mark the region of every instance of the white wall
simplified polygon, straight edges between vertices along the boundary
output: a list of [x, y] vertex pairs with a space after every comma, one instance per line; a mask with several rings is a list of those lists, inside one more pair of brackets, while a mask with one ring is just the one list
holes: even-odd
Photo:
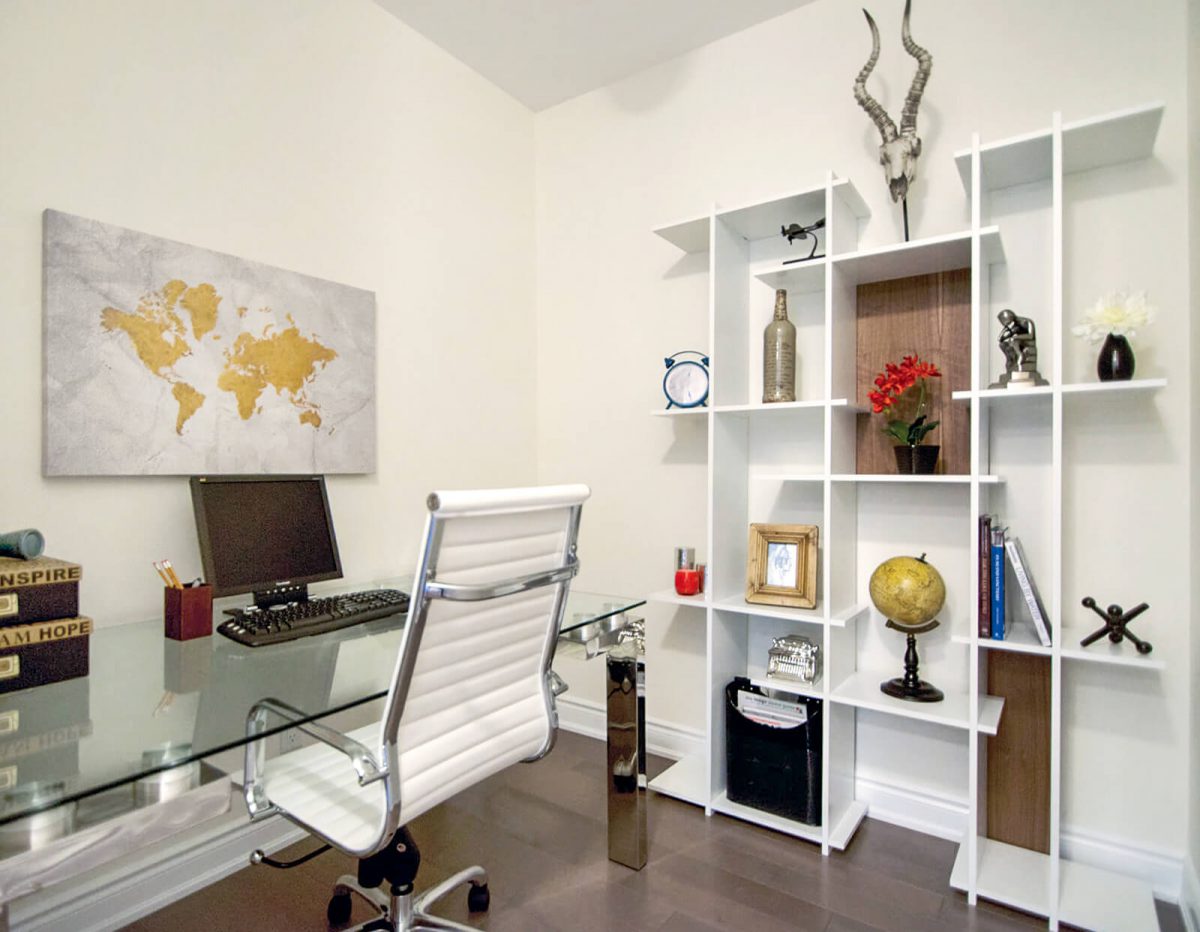
[[[585, 512], [581, 586], [643, 592], [670, 587], [671, 548], [705, 542], [706, 431], [699, 419], [657, 419], [663, 357], [680, 349], [707, 349], [707, 256], [687, 257], [649, 231], [706, 212], [714, 201], [726, 208], [822, 183], [828, 168], [853, 180], [873, 211], [861, 245], [893, 243], [903, 234], [876, 163], [877, 134], [850, 91], [869, 50], [869, 32], [856, 4], [821, 1], [538, 115], [536, 123], [539, 353], [539, 475], [545, 481], [577, 476], [592, 484], [595, 496]], [[1192, 575], [1187, 511], [1176, 507], [1189, 493], [1189, 424], [1178, 414], [1190, 405], [1186, 260], [1185, 4], [1180, 0], [1141, 4], [922, 0], [913, 13], [913, 36], [935, 59], [919, 118], [924, 151], [910, 209], [914, 238], [963, 229], [969, 224], [968, 203], [950, 157], [978, 131], [984, 141], [1047, 127], [1055, 109], [1071, 120], [1161, 99], [1167, 106], [1154, 162], [1133, 174], [1115, 173], [1121, 199], [1142, 198], [1137, 228], [1094, 224], [1092, 178], [1073, 186], [1066, 224], [1078, 235], [1066, 288], [1069, 320], [1125, 271], [1160, 304], [1160, 321], [1138, 341], [1140, 374], [1169, 376], [1168, 390], [1117, 417], [1115, 440], [1089, 415], [1070, 428], [1066, 444], [1081, 466], [1069, 475], [1068, 525], [1096, 544], [1067, 548], [1066, 579], [1100, 599], [1153, 605], [1147, 626], [1168, 671], [1104, 688], [1105, 673], [1068, 669], [1066, 717], [1077, 729], [1066, 750], [1064, 800], [1068, 829], [1124, 840], [1176, 859], [1183, 854], [1188, 780], [1188, 616]], [[701, 612], [649, 606], [649, 715], [686, 728], [704, 728], [704, 630]], [[927, 733], [900, 740], [888, 733], [916, 731], [876, 717], [861, 718], [859, 775], [966, 800], [965, 744]], [[914, 70], [899, 44], [900, 4], [874, 9], [885, 39], [871, 88], [896, 115]], [[1094, 534], [1106, 512], [1090, 493], [1119, 496], [1109, 525], [1153, 533], [1158, 546], [1121, 547], [1121, 533]], [[1093, 365], [1095, 349], [1073, 340], [1067, 348], [1067, 373], [1084, 373]], [[578, 695], [599, 700], [598, 679], [583, 669], [568, 675]], [[1155, 773], [1155, 788], [1114, 804], [1113, 783], [1145, 788], [1144, 773]], [[1146, 468], [1132, 484], [1123, 470], [1130, 464]], [[1091, 262], [1082, 245], [1095, 246], [1105, 262]], [[1063, 604], [1076, 607], [1080, 594], [1070, 590]]]
[[[1190, 677], [1191, 683], [1191, 709], [1190, 736], [1191, 741], [1188, 860], [1185, 867], [1184, 888], [1184, 908], [1191, 910], [1191, 930], [1200, 930], [1200, 627], [1200, 613], [1194, 603], [1185, 615], [1191, 635]], [[1192, 1], [1188, 7], [1188, 53], [1189, 222], [1191, 314], [1194, 320], [1200, 307], [1200, 3]], [[1193, 554], [1200, 554], [1200, 470], [1193, 469], [1191, 489], [1191, 545]], [[1190, 407], [1191, 414], [1193, 463], [1200, 461], [1200, 405], [1193, 403]], [[1200, 358], [1200, 326], [1192, 326], [1191, 353], [1193, 359]], [[1193, 399], [1200, 386], [1200, 369], [1193, 367], [1191, 378]]]
[[49, 553], [83, 564], [82, 610], [102, 625], [149, 617], [160, 610], [162, 595], [149, 561], [169, 556], [186, 578], [201, 571], [185, 478], [43, 479], [41, 475], [41, 211], [49, 207], [373, 290], [377, 294], [379, 471], [371, 476], [330, 478], [329, 489], [347, 578], [367, 579], [411, 571], [427, 493], [435, 487], [530, 483], [535, 471], [534, 366], [518, 364], [534, 346], [533, 119], [529, 111], [368, 0], [113, 0], [84, 4], [55, 0], [6, 0], [0, 7], [0, 98], [4, 153], [0, 184], [0, 274], [7, 295], [0, 317], [0, 423], [4, 424], [0, 531], [34, 525], [45, 532]]

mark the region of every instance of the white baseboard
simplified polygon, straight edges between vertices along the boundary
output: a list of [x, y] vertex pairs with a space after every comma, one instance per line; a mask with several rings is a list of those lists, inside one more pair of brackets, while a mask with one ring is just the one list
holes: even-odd
[[30, 932], [68, 929], [101, 932], [116, 930], [247, 866], [250, 853], [257, 847], [271, 853], [306, 837], [306, 832], [278, 817], [253, 825], [245, 817], [225, 819], [213, 828], [183, 833], [117, 864], [92, 871], [75, 880], [17, 900], [8, 905], [11, 932]]
[[1182, 886], [1180, 900], [1180, 907], [1184, 922], [1188, 932], [1200, 932], [1200, 875], [1197, 871], [1197, 864], [1189, 857], [1184, 860], [1183, 869]]
[[954, 841], [962, 840], [968, 816], [967, 806], [962, 801], [897, 786], [879, 781], [860, 778], [855, 781], [856, 798], [867, 803], [869, 817], [926, 834]]
[[[647, 724], [647, 752], [677, 760], [693, 754], [702, 754], [705, 749], [705, 740], [702, 732], [669, 723], [650, 720]], [[560, 727], [564, 730], [606, 741], [606, 711], [602, 703], [560, 695], [557, 700]]]
[[1143, 846], [1131, 845], [1126, 841], [1105, 836], [1064, 825], [1061, 833], [1063, 858], [1144, 881], [1152, 887], [1157, 898], [1172, 903], [1179, 903], [1184, 870], [1184, 857], [1180, 854]]

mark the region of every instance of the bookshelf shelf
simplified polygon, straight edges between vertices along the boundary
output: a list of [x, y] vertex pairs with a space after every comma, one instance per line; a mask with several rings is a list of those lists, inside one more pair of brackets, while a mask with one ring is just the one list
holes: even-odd
[[1155, 378], [1153, 379], [1140, 379], [1125, 381], [1076, 383], [1063, 385], [1062, 390], [1064, 395], [1072, 395], [1106, 393], [1114, 394], [1118, 393], [1155, 391], [1165, 387], [1167, 383], [1166, 378]]
[[681, 596], [673, 588], [656, 591], [646, 596], [647, 601], [703, 609], [710, 608], [711, 604], [706, 594], [699, 594], [692, 596]]
[[681, 408], [661, 409], [650, 411], [651, 415], [656, 417], [687, 418], [693, 418], [699, 420], [705, 420], [705, 416], [710, 409], [707, 407], [702, 406], [694, 408]]
[[[753, 476], [754, 480], [781, 482], [820, 482], [826, 479], [838, 483], [879, 483], [902, 484], [952, 485], [965, 485], [970, 483], [973, 477], [969, 475], [948, 475], [942, 474], [926, 475], [853, 474], [761, 473]], [[973, 478], [984, 484], [995, 484], [1003, 482], [1003, 478], [998, 476], [982, 475]]]
[[[975, 891], [980, 896], [1028, 912], [1047, 917], [1051, 914], [1051, 860], [1048, 855], [981, 837], [976, 837], [979, 865]], [[969, 845], [963, 843], [959, 848], [950, 879], [951, 886], [964, 892], [968, 890]]]
[[765, 404], [760, 402], [756, 403], [717, 405], [712, 410], [719, 414], [737, 414], [744, 415], [770, 412], [775, 413], [798, 410], [813, 410], [828, 407], [845, 407], [849, 405], [845, 398], [827, 400], [814, 400]]
[[[948, 271], [971, 266], [972, 230], [959, 232], [834, 256], [831, 265], [843, 283], [855, 285]], [[989, 227], [979, 232], [986, 264], [995, 264], [1004, 260], [999, 227]]]
[[975, 398], [992, 401], [1018, 404], [1022, 400], [1034, 398], [1049, 398], [1054, 391], [1052, 386], [1037, 386], [1032, 388], [1020, 390], [1010, 390], [1006, 388], [956, 391], [952, 393], [952, 399], [956, 401], [969, 401]]
[[856, 605], [844, 610], [827, 615], [823, 609], [810, 610], [768, 605], [747, 603], [741, 594], [714, 600], [711, 607], [718, 611], [812, 624], [827, 624], [836, 627], [844, 627], [867, 612], [867, 606], [863, 604]]
[[1004, 640], [958, 635], [953, 635], [952, 640], [957, 643], [977, 646], [981, 649], [990, 650], [1022, 652], [1050, 657], [1054, 648], [1043, 646], [1033, 632], [1024, 624], [1010, 628]]
[[[1062, 630], [1062, 643], [1061, 654], [1064, 660], [1106, 664], [1160, 671], [1166, 669], [1166, 663], [1153, 652], [1144, 655], [1137, 652], [1132, 643], [1113, 644], [1105, 637], [1086, 647], [1080, 647], [1080, 641], [1101, 625], [1090, 627], [1067, 627]], [[1148, 631], [1147, 639], [1152, 638], [1152, 627], [1148, 625], [1142, 632], [1136, 632], [1136, 623], [1132, 623], [1129, 628], [1140, 636]]]
[[681, 758], [648, 783], [649, 787], [657, 792], [701, 806], [706, 805], [708, 798], [708, 762], [706, 754], [698, 753]]
[[820, 843], [823, 832], [821, 826], [814, 826], [751, 807], [730, 801], [725, 792], [721, 792], [713, 799], [710, 807], [713, 811], [728, 815], [787, 834]]
[[756, 279], [772, 289], [786, 289], [791, 294], [804, 294], [823, 291], [825, 287], [825, 277], [827, 269], [827, 260], [824, 256], [793, 264], [773, 266], [754, 273]]
[[1152, 890], [1148, 884], [1114, 872], [1063, 859], [1061, 863], [1061, 877], [1058, 914], [1061, 921], [1079, 928], [1113, 930], [1117, 932], [1134, 932], [1159, 928]]
[[1166, 378], [1155, 378], [1124, 381], [1071, 383], [1060, 386], [1038, 386], [1033, 388], [1020, 390], [996, 389], [985, 389], [977, 391], [954, 391], [951, 398], [956, 401], [969, 401], [975, 398], [991, 401], [1002, 401], [1008, 403], [1019, 403], [1022, 399], [1039, 398], [1048, 398], [1057, 392], [1065, 396], [1101, 394], [1120, 394], [1132, 392], [1152, 392], [1165, 387], [1167, 382]]
[[[820, 844], [824, 853], [846, 846], [867, 811], [855, 766], [882, 726], [875, 714], [928, 724], [906, 730], [922, 754], [966, 754], [964, 837], [950, 880], [955, 888], [1046, 917], [1049, 925], [1094, 923], [1087, 892], [1100, 876], [1067, 861], [1060, 849], [1065, 786], [1077, 779], [1063, 763], [1072, 724], [1063, 720], [1064, 697], [1083, 663], [1109, 663], [1112, 676], [1137, 678], [1165, 668], [1162, 657], [1138, 655], [1129, 644], [1077, 647], [1082, 633], [1062, 625], [1072, 550], [1079, 522], [1069, 483], [1082, 445], [1063, 425], [1094, 415], [1079, 398], [1145, 400], [1167, 385], [1163, 377], [1111, 383], [1062, 381], [1076, 375], [1065, 361], [1069, 330], [1063, 305], [1089, 270], [1072, 267], [1086, 251], [1086, 222], [1066, 215], [1067, 175], [1150, 156], [1164, 109], [1155, 104], [1065, 124], [1056, 114], [1047, 128], [966, 148], [953, 156], [971, 209], [969, 228], [867, 249], [870, 213], [851, 181], [827, 173], [825, 184], [665, 226], [654, 232], [686, 251], [708, 254], [710, 351], [718, 361], [709, 409], [655, 415], [697, 418], [707, 412], [707, 548], [710, 596], [690, 599], [656, 592], [651, 601], [701, 609], [705, 623], [706, 751], [651, 781], [652, 788]], [[826, 825], [803, 826], [728, 802], [724, 766], [724, 689], [732, 677], [744, 675], [757, 685], [825, 702], [822, 772]], [[892, 328], [926, 358], [932, 348], [955, 389], [939, 413], [944, 449], [958, 458], [951, 474], [896, 476], [885, 448], [860, 442], [868, 413], [858, 362], [890, 345]], [[878, 685], [902, 671], [903, 641], [880, 636], [866, 588], [871, 566], [904, 552], [928, 552], [944, 578], [956, 621], [921, 654], [923, 676], [947, 692], [941, 703], [910, 703], [884, 695]], [[979, 604], [979, 516], [997, 513], [1023, 542], [1029, 574], [1040, 591], [1056, 643], [1042, 647], [1022, 602], [1013, 603], [1007, 640], [978, 638], [972, 606]], [[747, 527], [752, 523], [819, 525], [818, 608], [810, 611], [744, 603]], [[761, 334], [772, 314], [775, 287], [795, 295], [799, 402], [761, 405]], [[996, 378], [998, 310], [1029, 307], [1038, 324], [1041, 371], [1056, 383], [1023, 391], [986, 388]], [[766, 643], [788, 632], [820, 639], [825, 678], [810, 687], [765, 679]], [[999, 840], [1020, 806], [995, 806], [1007, 792], [1036, 789], [1038, 832], [1045, 822], [1050, 855]], [[826, 217], [814, 261], [783, 264], [799, 252], [780, 242], [779, 226]], [[1020, 780], [989, 781], [989, 767], [1013, 767], [1013, 733], [1039, 738], [1036, 773], [1023, 768]], [[865, 756], [888, 755], [901, 779], [913, 761], [883, 744]], [[1097, 178], [1088, 178], [1089, 210], [1106, 210]], [[938, 326], [918, 337], [928, 320], [899, 314], [936, 308]], [[1144, 904], [1147, 885], [1124, 877], [1131, 901]], [[1121, 222], [1135, 198], [1121, 199]]]
[[709, 251], [709, 236], [710, 218], [707, 214], [703, 216], [681, 221], [657, 228], [653, 232], [667, 241], [685, 253], [705, 253]]
[[[916, 484], [931, 485], [965, 485], [970, 483], [973, 477], [969, 475], [951, 475], [937, 474], [933, 475], [835, 474], [830, 477], [833, 482], [867, 483]], [[974, 476], [982, 484], [996, 484], [1004, 481], [1001, 477], [989, 475]]]
[[[886, 695], [880, 689], [880, 683], [897, 675], [897, 671], [861, 670], [852, 674], [829, 693], [829, 698], [833, 702], [935, 724], [964, 729], [971, 727], [969, 710], [970, 700], [967, 693], [945, 690], [945, 698], [942, 702], [927, 703], [909, 702]], [[995, 734], [1003, 705], [1003, 699], [982, 696], [979, 729], [988, 734]]]
[[867, 813], [867, 807], [865, 803], [852, 799], [847, 801], [841, 810], [831, 816], [829, 842], [830, 847], [837, 850], [844, 850], [855, 832]]

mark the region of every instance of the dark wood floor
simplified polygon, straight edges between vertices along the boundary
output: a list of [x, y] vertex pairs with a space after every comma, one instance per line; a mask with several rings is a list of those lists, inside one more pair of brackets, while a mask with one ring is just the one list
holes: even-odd
[[[411, 827], [423, 854], [419, 890], [470, 864], [483, 864], [490, 872], [492, 899], [489, 914], [468, 919], [464, 891], [457, 891], [441, 902], [439, 914], [494, 932], [711, 932], [721, 930], [845, 932], [1045, 929], [1045, 921], [985, 903], [973, 908], [947, 885], [957, 845], [867, 819], [846, 851], [824, 858], [815, 846], [726, 817], [705, 818], [702, 809], [651, 793], [649, 797], [649, 862], [637, 873], [606, 860], [604, 744], [563, 732], [553, 753], [541, 762], [513, 767], [421, 817]], [[324, 930], [329, 887], [339, 874], [353, 871], [353, 861], [331, 852], [289, 871], [250, 867], [128, 927], [137, 932], [212, 932], [216, 930]], [[1160, 904], [1162, 930], [1183, 930], [1178, 909]], [[307, 841], [288, 850], [293, 857], [312, 846]], [[356, 904], [354, 922], [369, 918]], [[652, 773], [667, 762], [652, 761]]]

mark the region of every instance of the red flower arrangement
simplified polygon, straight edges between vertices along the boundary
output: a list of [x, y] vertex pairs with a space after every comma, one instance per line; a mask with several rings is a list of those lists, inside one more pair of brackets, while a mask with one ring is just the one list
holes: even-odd
[[[899, 365], [889, 362], [874, 381], [876, 389], [867, 393], [875, 413], [890, 413], [884, 433], [890, 435], [900, 444], [911, 446], [919, 445], [926, 435], [938, 426], [938, 421], [927, 422], [927, 379], [943, 375], [934, 364], [921, 361], [917, 355], [904, 356]], [[908, 391], [915, 386], [918, 390], [912, 406], [913, 394]], [[903, 415], [900, 408], [907, 409]]]

